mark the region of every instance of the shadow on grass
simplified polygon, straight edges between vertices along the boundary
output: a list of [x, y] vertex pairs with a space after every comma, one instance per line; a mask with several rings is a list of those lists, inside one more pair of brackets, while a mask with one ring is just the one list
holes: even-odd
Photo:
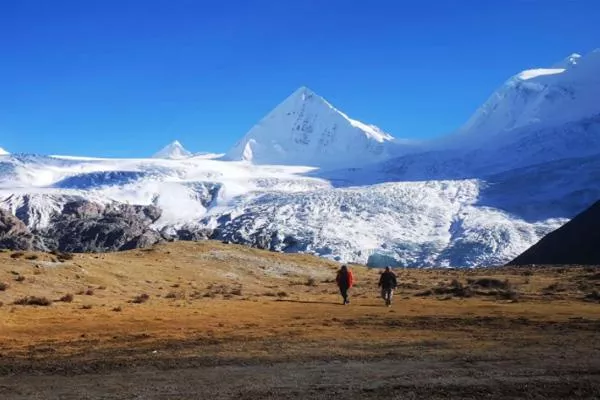
[[341, 302], [337, 302], [317, 301], [295, 300], [285, 299], [279, 299], [278, 302], [288, 302], [292, 303], [309, 304], [317, 304], [336, 305], [342, 305], [342, 303]]
[[[341, 301], [338, 302], [318, 301], [298, 300], [284, 299], [278, 299], [277, 302], [286, 302], [304, 304], [315, 304], [334, 305], [338, 305], [343, 306]], [[358, 304], [352, 301], [347, 307], [366, 307], [381, 308], [385, 308], [385, 305], [371, 304]]]

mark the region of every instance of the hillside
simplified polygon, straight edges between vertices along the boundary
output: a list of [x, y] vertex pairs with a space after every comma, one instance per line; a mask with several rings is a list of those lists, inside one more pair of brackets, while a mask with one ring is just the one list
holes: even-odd
[[547, 265], [567, 264], [588, 265], [600, 265], [600, 229], [600, 200], [566, 224], [543, 238], [537, 243], [507, 264], [510, 265], [528, 265], [532, 264]]
[[[169, 243], [148, 249], [106, 254], [63, 254], [0, 252], [0, 391], [3, 399], [97, 397], [108, 399], [189, 397], [248, 398], [330, 398], [331, 393], [370, 399], [389, 398], [390, 394], [435, 399], [459, 397], [473, 399], [483, 396], [504, 399], [526, 396], [533, 399], [593, 398], [600, 390], [596, 372], [599, 368], [598, 268], [514, 268], [459, 270], [398, 270], [400, 285], [392, 308], [386, 308], [377, 293], [378, 272], [353, 264], [357, 286], [351, 290], [351, 305], [342, 307], [333, 279], [337, 265], [312, 256], [280, 254], [210, 241]], [[45, 306], [15, 304], [30, 296], [53, 303]]]

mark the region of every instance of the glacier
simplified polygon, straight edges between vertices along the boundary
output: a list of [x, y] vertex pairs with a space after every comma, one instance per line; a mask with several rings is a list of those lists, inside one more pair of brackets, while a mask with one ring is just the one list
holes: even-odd
[[344, 262], [357, 262], [375, 266], [484, 266], [504, 264], [600, 198], [600, 51], [583, 56], [573, 55], [550, 67], [524, 71], [505, 81], [460, 129], [446, 136], [423, 142], [399, 139], [373, 126], [352, 119], [306, 87], [300, 88], [264, 118], [224, 155], [193, 154], [176, 141], [149, 159], [113, 159], [17, 154], [5, 154], [0, 157], [0, 204], [33, 229], [45, 228], [66, 203], [80, 198], [104, 204], [117, 203], [155, 205], [164, 212], [152, 227], [160, 232], [182, 228], [211, 230], [213, 238], [285, 252], [304, 252]]
[[[330, 180], [313, 176], [318, 171], [315, 167], [255, 165], [245, 161], [236, 162], [194, 158], [182, 160], [162, 160], [157, 159], [65, 161], [54, 157], [36, 157], [35, 161], [18, 165], [19, 156], [13, 156], [7, 163], [13, 163], [12, 187], [0, 187], [0, 207], [7, 209], [34, 229], [46, 228], [52, 215], [59, 212], [66, 203], [79, 199], [85, 199], [103, 204], [117, 203], [155, 205], [164, 211], [155, 225], [156, 230], [194, 226], [219, 230], [221, 239], [254, 245], [253, 238], [258, 234], [280, 243], [261, 246], [283, 251], [305, 252], [339, 260], [377, 264], [378, 257], [385, 255], [395, 261], [394, 265], [423, 266], [432, 265], [461, 266], [502, 263], [566, 221], [555, 218], [531, 222], [516, 217], [497, 208], [477, 204], [487, 189], [485, 181], [470, 179], [383, 183], [364, 186], [336, 187]], [[52, 182], [32, 178], [48, 169], [52, 169]]]

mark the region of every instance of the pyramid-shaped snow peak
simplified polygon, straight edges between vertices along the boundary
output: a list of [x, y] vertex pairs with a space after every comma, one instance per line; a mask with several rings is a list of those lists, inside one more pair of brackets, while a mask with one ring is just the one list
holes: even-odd
[[7, 155], [9, 155], [9, 153], [2, 148], [0, 146], [0, 156]]
[[192, 153], [186, 150], [179, 141], [176, 140], [165, 147], [155, 154], [154, 153], [153, 158], [168, 159], [182, 159], [191, 157]]
[[352, 119], [334, 107], [324, 99], [304, 86], [296, 91], [274, 109], [247, 133], [226, 155], [226, 159], [251, 161], [256, 164], [268, 164], [301, 165], [331, 168], [341, 168], [362, 165], [384, 160], [394, 152], [390, 149], [395, 146], [394, 138], [376, 127]]

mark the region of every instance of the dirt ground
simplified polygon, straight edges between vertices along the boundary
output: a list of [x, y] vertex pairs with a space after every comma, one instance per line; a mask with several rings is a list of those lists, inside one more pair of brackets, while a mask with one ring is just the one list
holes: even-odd
[[515, 399], [600, 399], [600, 268], [575, 266], [455, 270], [397, 270], [400, 283], [393, 306], [387, 309], [377, 294], [378, 271], [352, 265], [358, 285], [351, 290], [351, 304], [343, 307], [333, 281], [337, 265], [309, 256], [279, 254], [212, 242], [164, 244], [153, 249], [109, 254], [67, 255], [3, 252], [0, 260], [0, 399], [314, 399], [347, 398], [376, 399]]

